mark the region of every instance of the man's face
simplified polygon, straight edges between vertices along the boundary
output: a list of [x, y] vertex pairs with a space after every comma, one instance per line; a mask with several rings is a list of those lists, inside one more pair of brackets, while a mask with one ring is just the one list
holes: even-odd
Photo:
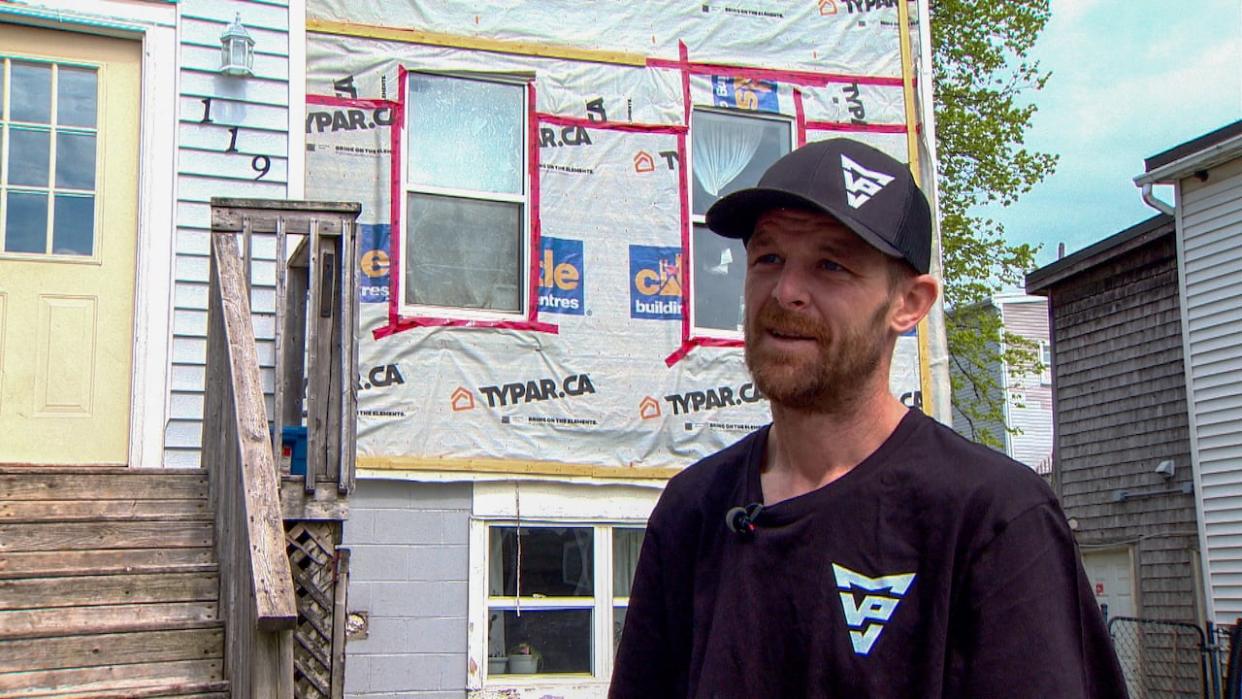
[[758, 387], [772, 402], [796, 409], [820, 413], [840, 413], [850, 408], [882, 367], [893, 343], [888, 320], [891, 295], [889, 264], [884, 255], [827, 215], [778, 208], [761, 216], [747, 247], [747, 273], [745, 283], [745, 312], [746, 360]]

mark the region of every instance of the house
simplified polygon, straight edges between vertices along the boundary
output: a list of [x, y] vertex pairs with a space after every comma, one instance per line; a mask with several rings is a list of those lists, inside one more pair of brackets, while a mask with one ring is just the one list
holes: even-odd
[[[925, 99], [905, 90], [913, 65], [902, 68], [901, 45], [911, 33], [902, 3], [773, 3], [729, 0], [693, 4], [540, 2], [494, 8], [464, 3], [365, 3], [313, 0], [306, 4], [307, 197], [361, 202], [362, 286], [359, 345], [358, 485], [343, 536], [351, 555], [346, 691], [356, 698], [428, 691], [450, 696], [604, 696], [646, 520], [668, 476], [769, 420], [767, 407], [743, 368], [739, 322], [743, 248], [706, 231], [702, 215], [716, 198], [754, 182], [769, 163], [803, 142], [849, 133], [918, 166], [927, 180], [929, 125], [915, 126]], [[943, 402], [921, 365], [937, 342], [925, 332], [901, 339], [891, 386], [910, 405]]]
[[[1233, 542], [1242, 531], [1242, 523], [1235, 502], [1242, 489], [1242, 355], [1242, 283], [1237, 272], [1242, 268], [1242, 121], [1238, 121], [1146, 159], [1145, 172], [1134, 179], [1147, 201], [1175, 218], [1178, 289], [1186, 403], [1186, 418], [1198, 524], [1198, 537], [1207, 620], [1216, 624], [1234, 624], [1242, 615], [1242, 583], [1236, 578], [1242, 558]], [[1160, 184], [1173, 185], [1174, 203], [1170, 205], [1154, 197], [1152, 186]]]
[[[950, 371], [961, 383], [961, 388], [955, 392], [953, 404], [953, 429], [970, 439], [980, 441], [985, 432], [1005, 454], [1046, 476], [1051, 474], [1053, 435], [1052, 375], [1047, 305], [1046, 299], [1021, 293], [998, 293], [969, 311], [995, 314], [1002, 329], [1029, 342], [1030, 346], [1024, 348], [1033, 353], [1041, 369], [1013, 365], [1004, 359], [1005, 344], [995, 347], [988, 359], [988, 366], [974, 368], [974, 374], [986, 376], [983, 382], [965, 380], [962, 364], [970, 359], [958, 357], [951, 358]], [[963, 411], [963, 405], [977, 401], [984, 396], [990, 403], [1002, 406], [1001, 420], [992, 421], [973, 418]]]
[[[307, 607], [311, 582], [333, 579], [346, 479], [328, 490], [311, 477], [282, 497], [269, 441], [263, 386], [273, 387], [277, 252], [274, 236], [246, 236], [246, 252], [217, 246], [212, 198], [231, 196], [282, 201], [302, 199], [303, 152], [302, 9], [277, 2], [0, 1], [0, 434], [0, 694], [7, 696], [290, 696], [323, 696], [344, 677], [330, 650], [312, 658], [344, 623], [333, 620], [332, 585], [318, 613]], [[289, 223], [314, 215], [339, 236], [358, 214], [355, 207], [265, 211]], [[317, 494], [330, 496], [328, 509], [311, 518], [303, 506]], [[225, 41], [236, 35], [241, 50], [225, 53]], [[339, 342], [318, 355], [344, 356]]]
[[[603, 696], [644, 523], [667, 477], [768, 420], [763, 399], [748, 380], [740, 350], [742, 250], [705, 231], [702, 214], [714, 199], [753, 183], [768, 163], [801, 143], [847, 133], [899, 157], [930, 184], [935, 170], [931, 96], [928, 3], [732, 0], [695, 3], [487, 3], [284, 0], [0, 0], [0, 49], [6, 94], [47, 94], [46, 111], [4, 111], [6, 179], [0, 182], [0, 440], [0, 510], [7, 539], [0, 584], [29, 592], [19, 613], [0, 619], [0, 658], [27, 658], [0, 671], [0, 692], [165, 692], [175, 681], [207, 696], [377, 696], [407, 693]], [[939, 310], [896, 350], [891, 388], [907, 404], [949, 419]], [[305, 405], [310, 457], [304, 477], [269, 462]], [[171, 589], [178, 618], [140, 619], [119, 599], [101, 598], [105, 576], [118, 596]], [[76, 588], [76, 610], [103, 600], [107, 615], [75, 610], [73, 628], [47, 596]], [[253, 66], [237, 68], [221, 42], [234, 34], [252, 40]], [[71, 555], [55, 547], [116, 530], [128, 533]], [[290, 318], [317, 329], [306, 354]]]
[[1028, 274], [1027, 292], [1047, 298], [1052, 341], [1055, 441], [1052, 483], [1082, 551], [1084, 564], [1098, 599], [1109, 617], [1133, 617], [1197, 623], [1203, 618], [1203, 602], [1197, 582], [1199, 548], [1183, 374], [1178, 272], [1173, 218], [1161, 214]]

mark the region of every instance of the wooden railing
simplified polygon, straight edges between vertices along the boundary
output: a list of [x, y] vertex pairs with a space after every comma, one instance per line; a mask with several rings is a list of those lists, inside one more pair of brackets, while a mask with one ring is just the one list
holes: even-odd
[[269, 437], [258, 357], [252, 325], [247, 271], [233, 234], [211, 234], [211, 268], [209, 282], [208, 338], [203, 448], [203, 461], [209, 471], [210, 489], [215, 520], [215, 538], [220, 570], [220, 614], [225, 623], [225, 672], [235, 698], [289, 699], [293, 698], [293, 631], [297, 618], [295, 594], [286, 547], [280, 503], [279, 478]]
[[[236, 698], [292, 699], [299, 686], [316, 679], [306, 665], [309, 652], [320, 675], [329, 667], [331, 697], [342, 697], [345, 587], [325, 591], [306, 584], [313, 575], [300, 566], [293, 577], [287, 546], [301, 551], [298, 535], [315, 525], [339, 541], [340, 524], [348, 515], [347, 496], [354, 486], [357, 356], [355, 337], [358, 310], [356, 221], [361, 206], [353, 203], [218, 199], [212, 199], [211, 267], [203, 461], [210, 470], [226, 645], [225, 670]], [[305, 470], [293, 475], [282, 457], [283, 427], [301, 428], [308, 445]], [[336, 551], [337, 573], [347, 579], [347, 552]], [[264, 372], [271, 370], [271, 413], [263, 389]], [[256, 347], [255, 328], [273, 328], [270, 335]], [[274, 266], [254, 265], [256, 251]], [[291, 235], [301, 240], [292, 254], [287, 254]], [[267, 366], [260, 366], [259, 355], [274, 358]]]
[[[274, 454], [281, 456], [284, 426], [305, 427], [307, 442], [304, 493], [300, 506], [326, 517], [344, 519], [344, 505], [334, 506], [354, 487], [357, 396], [357, 349], [355, 339], [358, 311], [358, 241], [355, 231], [360, 205], [351, 203], [255, 200], [217, 198], [212, 200], [212, 226], [214, 233], [240, 233], [247, 269], [250, 265], [252, 242], [258, 235], [274, 242], [276, 262], [274, 280], [275, 341], [271, 425]], [[287, 254], [291, 238], [299, 241], [292, 254]], [[293, 503], [286, 502], [286, 513]], [[287, 464], [282, 471], [289, 476]]]

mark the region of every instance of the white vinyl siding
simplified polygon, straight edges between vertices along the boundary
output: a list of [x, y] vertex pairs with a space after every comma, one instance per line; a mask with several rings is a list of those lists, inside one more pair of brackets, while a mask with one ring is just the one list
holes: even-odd
[[[165, 439], [164, 463], [169, 466], [198, 466], [202, 426], [207, 296], [209, 265], [210, 198], [222, 196], [283, 199], [288, 196], [289, 102], [289, 10], [284, 0], [182, 0], [179, 7], [181, 16], [178, 120], [177, 191], [169, 410]], [[254, 250], [254, 286], [252, 300], [264, 388], [271, 391], [273, 360], [275, 241], [256, 239]], [[237, 15], [255, 41], [254, 76], [232, 77], [220, 75], [220, 36]], [[210, 123], [203, 123], [206, 110], [203, 99], [211, 99]], [[227, 152], [233, 139], [232, 128], [236, 128], [235, 152]], [[269, 170], [256, 180], [265, 161]]]
[[1178, 245], [1182, 268], [1182, 312], [1191, 436], [1199, 482], [1209, 591], [1216, 623], [1233, 623], [1242, 613], [1242, 512], [1242, 348], [1242, 250], [1242, 158], [1211, 169], [1205, 182], [1193, 176], [1179, 182]]
[[[1052, 388], [1050, 382], [1045, 383], [1039, 372], [1033, 373], [1008, 365], [1006, 383], [1008, 390], [1007, 418], [1009, 426], [1021, 431], [1008, 437], [1008, 455], [1036, 470], [1049, 468], [1053, 441], [1052, 420]], [[1009, 331], [1034, 342], [1049, 343], [1047, 300], [1040, 297], [1024, 296], [1014, 300], [999, 299], [1005, 328]], [[1034, 349], [1038, 357], [1038, 347]]]

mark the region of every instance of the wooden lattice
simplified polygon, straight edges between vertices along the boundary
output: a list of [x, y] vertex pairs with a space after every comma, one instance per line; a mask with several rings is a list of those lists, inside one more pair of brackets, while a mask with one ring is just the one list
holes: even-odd
[[[297, 597], [298, 621], [294, 636], [294, 673], [295, 695], [296, 699], [338, 699], [341, 695], [343, 664], [343, 648], [344, 584], [338, 589], [338, 579], [343, 583], [348, 559], [345, 551], [338, 551], [340, 523], [335, 521], [286, 521], [286, 540]], [[338, 609], [342, 619], [335, 617]]]

